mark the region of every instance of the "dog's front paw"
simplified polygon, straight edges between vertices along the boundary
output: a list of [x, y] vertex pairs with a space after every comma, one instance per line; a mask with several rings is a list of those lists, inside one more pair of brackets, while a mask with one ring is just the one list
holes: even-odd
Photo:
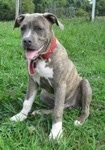
[[27, 117], [27, 115], [26, 115], [21, 112], [16, 115], [10, 118], [11, 121], [24, 121]]
[[54, 139], [58, 139], [62, 138], [62, 132], [63, 134], [62, 127], [62, 122], [60, 122], [53, 124], [52, 127], [49, 137], [49, 140]]

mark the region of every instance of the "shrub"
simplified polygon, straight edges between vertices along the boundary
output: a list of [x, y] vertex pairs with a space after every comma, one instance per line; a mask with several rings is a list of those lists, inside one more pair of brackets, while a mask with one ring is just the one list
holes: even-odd
[[[0, 20], [4, 21], [7, 20], [5, 21], [14, 20], [15, 16], [15, 9], [16, 3], [15, 5], [15, 0], [0, 0]], [[21, 10], [20, 9], [21, 13], [30, 13], [34, 12], [34, 2], [33, 4], [32, 0], [22, 0], [21, 3], [21, 8], [20, 6]]]
[[15, 14], [15, 4], [14, 0], [7, 0], [9, 1], [5, 0], [4, 1], [0, 0], [0, 1], [0, 20], [12, 20], [14, 18]]
[[87, 17], [89, 15], [84, 9], [80, 8], [76, 10], [76, 15], [82, 17]]

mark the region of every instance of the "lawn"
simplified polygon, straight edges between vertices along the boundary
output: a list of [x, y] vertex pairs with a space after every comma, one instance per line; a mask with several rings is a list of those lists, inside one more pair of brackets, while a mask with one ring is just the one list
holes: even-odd
[[[13, 30], [13, 22], [0, 22], [0, 150], [105, 150], [105, 20], [97, 20], [93, 23], [88, 21], [77, 19], [70, 20], [61, 20], [65, 27], [66, 28], [62, 31], [57, 27], [54, 26], [56, 36], [62, 44], [66, 47], [69, 57], [75, 64], [80, 75], [88, 79], [91, 85], [93, 93], [92, 102], [90, 110], [90, 115], [86, 122], [81, 127], [75, 127], [73, 123], [79, 113], [79, 109], [66, 110], [64, 111], [63, 128], [63, 137], [60, 142], [48, 140], [48, 135], [50, 131], [52, 122], [51, 115], [45, 116], [46, 115], [38, 116], [34, 116], [29, 115], [28, 119], [23, 122], [10, 122], [9, 118], [21, 110], [27, 87], [27, 72], [25, 60], [24, 53], [21, 47], [21, 42], [19, 29]], [[39, 109], [45, 106], [41, 103], [39, 99], [39, 94], [37, 96], [32, 109]]]

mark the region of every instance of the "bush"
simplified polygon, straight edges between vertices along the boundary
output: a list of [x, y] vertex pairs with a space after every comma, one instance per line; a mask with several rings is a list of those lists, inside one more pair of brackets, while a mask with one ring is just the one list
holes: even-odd
[[35, 6], [32, 0], [22, 0], [21, 11], [21, 13], [33, 13], [34, 12], [34, 8]]
[[105, 0], [100, 0], [96, 3], [97, 15], [101, 16], [105, 16]]
[[8, 20], [6, 21], [14, 19], [15, 15], [15, 4], [14, 0], [8, 0], [10, 1], [4, 0], [5, 1], [0, 0], [0, 20]]
[[[1, 21], [5, 21], [14, 20], [15, 18], [15, 9], [16, 3], [15, 5], [15, 0], [0, 0], [0, 19]], [[34, 12], [34, 2], [33, 4], [32, 0], [22, 0], [21, 7], [21, 13], [30, 13]]]
[[82, 17], [86, 17], [90, 15], [84, 10], [84, 9], [81, 8], [77, 9], [76, 14], [76, 15]]

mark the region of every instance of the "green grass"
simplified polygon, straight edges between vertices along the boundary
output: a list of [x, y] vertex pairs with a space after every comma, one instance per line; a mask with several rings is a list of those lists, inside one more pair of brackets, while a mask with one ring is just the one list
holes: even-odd
[[[27, 120], [23, 122], [17, 123], [9, 121], [9, 118], [21, 110], [27, 87], [27, 73], [25, 60], [21, 45], [20, 33], [18, 29], [13, 30], [13, 22], [0, 22], [0, 150], [105, 150], [105, 109], [101, 109], [99, 105], [105, 106], [105, 20], [98, 20], [93, 23], [80, 20], [74, 19], [72, 20], [62, 20], [65, 28], [62, 32], [58, 27], [54, 27], [55, 32], [56, 36], [59, 40], [66, 48], [70, 59], [73, 61], [77, 68], [80, 75], [88, 79], [91, 85], [93, 92], [92, 104], [90, 110], [90, 115], [88, 119], [83, 126], [79, 127], [74, 127], [73, 123], [79, 113], [79, 109], [65, 110], [64, 113], [63, 126], [64, 134], [61, 142], [51, 141], [48, 140], [48, 135], [50, 131], [51, 127], [51, 115], [45, 116], [37, 116], [35, 117], [29, 116]], [[39, 109], [44, 106], [40, 101], [38, 95], [32, 109]], [[32, 133], [29, 131], [29, 127], [34, 127], [34, 131]]]

